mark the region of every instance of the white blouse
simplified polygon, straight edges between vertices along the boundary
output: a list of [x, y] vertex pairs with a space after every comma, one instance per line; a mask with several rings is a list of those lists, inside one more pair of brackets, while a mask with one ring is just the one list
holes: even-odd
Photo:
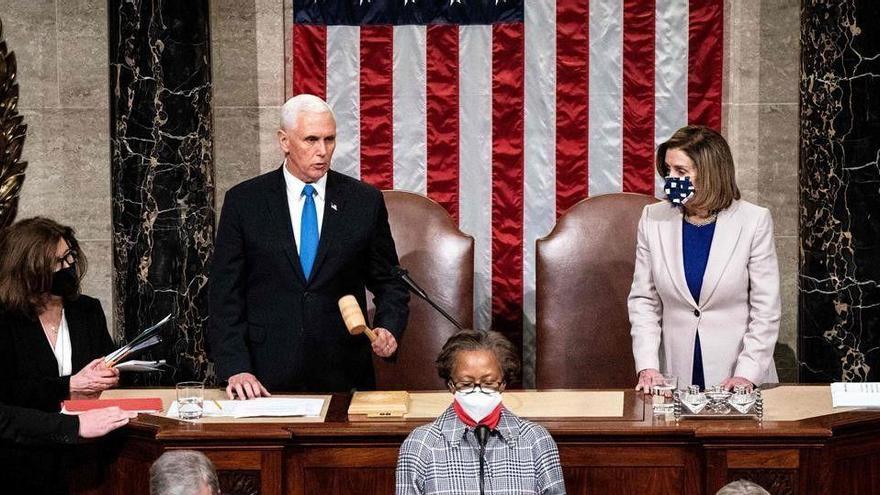
[[63, 308], [57, 336], [53, 346], [53, 352], [56, 358], [59, 376], [72, 375], [72, 348], [70, 340], [70, 333]]

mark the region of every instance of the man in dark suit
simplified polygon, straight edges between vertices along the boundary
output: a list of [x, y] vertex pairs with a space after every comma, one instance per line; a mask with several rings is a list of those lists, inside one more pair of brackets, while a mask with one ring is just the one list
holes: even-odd
[[[329, 169], [335, 145], [336, 125], [332, 111], [323, 99], [310, 95], [299, 95], [287, 101], [282, 109], [281, 127], [277, 133], [286, 160], [280, 168], [237, 185], [227, 193], [219, 222], [210, 281], [210, 320], [208, 331], [209, 350], [219, 379], [227, 380], [229, 397], [250, 398], [268, 395], [267, 389], [290, 391], [343, 391], [376, 388], [370, 348], [381, 358], [393, 355], [408, 317], [408, 291], [390, 270], [399, 263], [382, 194], [378, 189]], [[354, 294], [363, 310], [366, 306], [365, 287], [375, 295], [376, 312], [373, 322], [377, 338], [371, 345], [364, 335], [349, 335], [339, 312], [338, 301], [343, 295]]]

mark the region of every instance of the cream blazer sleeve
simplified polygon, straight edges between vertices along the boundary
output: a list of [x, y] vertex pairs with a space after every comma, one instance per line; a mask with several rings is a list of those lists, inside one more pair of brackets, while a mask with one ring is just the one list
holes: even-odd
[[768, 210], [762, 209], [762, 213], [751, 244], [751, 252], [748, 262], [749, 296], [749, 317], [747, 330], [743, 337], [742, 348], [737, 360], [734, 375], [745, 378], [756, 384], [762, 383], [771, 371], [769, 367], [773, 364], [773, 355], [778, 334], [781, 311], [780, 283], [772, 217]]
[[647, 235], [648, 221], [648, 205], [643, 210], [638, 226], [636, 255], [632, 287], [628, 299], [628, 310], [631, 326], [632, 348], [637, 372], [649, 368], [660, 369], [659, 350], [661, 342], [661, 325], [663, 305], [654, 283], [651, 264], [651, 253]]

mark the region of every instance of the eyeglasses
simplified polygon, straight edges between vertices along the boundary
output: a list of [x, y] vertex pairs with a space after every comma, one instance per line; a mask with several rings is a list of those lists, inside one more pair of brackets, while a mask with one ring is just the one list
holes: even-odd
[[504, 383], [503, 381], [496, 381], [494, 382], [479, 383], [467, 382], [451, 382], [455, 391], [464, 394], [471, 394], [475, 392], [479, 389], [481, 393], [488, 394], [494, 393], [499, 391]]
[[70, 249], [62, 256], [57, 259], [62, 265], [66, 263], [68, 266], [72, 265], [76, 263], [78, 257], [78, 253], [76, 250]]

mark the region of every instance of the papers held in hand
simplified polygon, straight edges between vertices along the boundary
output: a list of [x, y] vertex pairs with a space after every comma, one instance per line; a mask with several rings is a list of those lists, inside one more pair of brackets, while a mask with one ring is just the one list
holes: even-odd
[[[143, 331], [130, 342], [104, 357], [104, 362], [111, 367], [115, 366], [123, 361], [129, 356], [153, 346], [161, 342], [161, 338], [160, 331], [161, 327], [170, 321], [173, 313], [169, 313], [167, 316], [157, 323]], [[153, 362], [157, 366], [165, 363]]]
[[143, 372], [147, 372], [162, 371], [162, 367], [166, 364], [166, 360], [161, 360], [152, 361], [136, 360], [131, 360], [116, 364], [114, 367], [120, 371]]

